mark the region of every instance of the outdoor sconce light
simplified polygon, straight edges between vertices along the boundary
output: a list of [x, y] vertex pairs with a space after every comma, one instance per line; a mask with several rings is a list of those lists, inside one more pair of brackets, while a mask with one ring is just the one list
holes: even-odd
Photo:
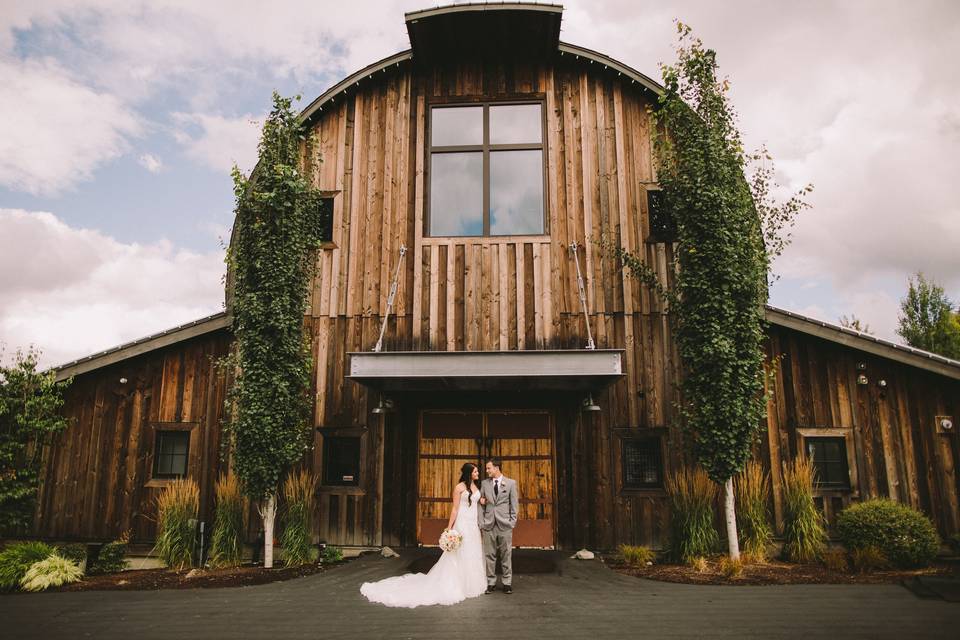
[[122, 384], [126, 384], [128, 381], [128, 379], [124, 377], [122, 377], [119, 379], [119, 383]]
[[595, 403], [592, 397], [592, 393], [583, 399], [582, 408], [582, 412], [597, 412], [601, 411], [601, 407], [596, 404]]
[[955, 432], [953, 420], [951, 416], [936, 416], [937, 432], [941, 434], [951, 434]]
[[884, 379], [880, 379], [877, 384], [878, 384], [878, 386], [882, 388], [886, 388], [887, 386], [887, 381]]
[[372, 413], [377, 414], [384, 414], [393, 411], [394, 407], [394, 402], [390, 399], [384, 399], [381, 395], [378, 400], [378, 404], [372, 411]]
[[866, 385], [868, 384], [868, 380], [866, 375], [863, 374], [859, 374], [857, 380], [858, 385]]
[[866, 370], [866, 363], [864, 362], [858, 362], [856, 366], [857, 371], [858, 370]]

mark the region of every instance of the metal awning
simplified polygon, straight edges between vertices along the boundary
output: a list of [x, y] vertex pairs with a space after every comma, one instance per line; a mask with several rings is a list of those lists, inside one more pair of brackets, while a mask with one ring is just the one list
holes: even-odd
[[349, 352], [349, 379], [373, 388], [386, 391], [455, 389], [460, 390], [595, 390], [608, 386], [623, 376], [623, 349], [605, 349], [600, 350], [493, 351], [473, 352], [454, 351], [446, 352]]

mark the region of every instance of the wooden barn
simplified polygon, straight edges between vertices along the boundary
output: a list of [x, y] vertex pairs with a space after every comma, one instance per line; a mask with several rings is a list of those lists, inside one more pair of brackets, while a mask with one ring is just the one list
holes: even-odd
[[[687, 460], [676, 417], [678, 360], [668, 318], [658, 297], [600, 252], [593, 240], [604, 236], [641, 255], [665, 277], [672, 254], [670, 226], [659, 209], [648, 112], [662, 89], [651, 78], [603, 54], [560, 41], [561, 6], [504, 3], [495, 5], [458, 5], [406, 14], [411, 48], [357, 71], [311, 102], [301, 115], [318, 136], [321, 162], [305, 166], [333, 211], [329, 240], [317, 253], [315, 279], [305, 324], [314, 348], [315, 446], [306, 463], [321, 479], [315, 523], [318, 538], [334, 545], [435, 545], [459, 465], [495, 454], [504, 460], [504, 473], [519, 482], [521, 514], [514, 539], [516, 546], [611, 549], [621, 542], [661, 546], [665, 541], [665, 477]], [[885, 495], [928, 512], [944, 536], [960, 530], [960, 444], [952, 425], [960, 413], [960, 362], [769, 307], [768, 353], [777, 368], [769, 413], [756, 453], [771, 469], [774, 487], [771, 511], [781, 520], [780, 462], [811, 455], [819, 472], [818, 501], [830, 520], [849, 502]], [[73, 422], [49, 451], [34, 533], [50, 539], [106, 540], [129, 528], [135, 541], [149, 542], [155, 534], [155, 498], [171, 477], [191, 476], [201, 487], [201, 519], [212, 523], [214, 479], [227, 470], [221, 454], [223, 401], [230, 382], [213, 364], [231, 348], [229, 295], [225, 312], [61, 366], [59, 377], [76, 376], [64, 409]]]

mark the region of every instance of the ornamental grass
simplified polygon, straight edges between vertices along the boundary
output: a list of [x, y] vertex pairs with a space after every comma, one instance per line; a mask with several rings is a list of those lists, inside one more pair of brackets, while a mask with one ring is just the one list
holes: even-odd
[[736, 516], [740, 532], [740, 539], [745, 555], [754, 560], [762, 562], [768, 558], [769, 550], [773, 537], [773, 531], [769, 516], [768, 507], [770, 492], [769, 475], [765, 472], [761, 463], [752, 459], [737, 477], [735, 482]]
[[237, 475], [221, 475], [215, 486], [216, 505], [210, 552], [211, 565], [221, 567], [239, 566], [242, 562], [243, 538], [245, 528], [246, 504]]
[[177, 479], [167, 486], [157, 499], [158, 519], [158, 530], [155, 551], [168, 567], [180, 570], [193, 564], [197, 539], [196, 523], [199, 509], [199, 491], [196, 482], [191, 479]]
[[806, 458], [798, 458], [793, 461], [783, 463], [784, 535], [783, 555], [790, 561], [800, 563], [808, 563], [819, 559], [824, 551], [826, 544], [826, 534], [822, 515], [816, 508], [813, 498], [814, 470], [812, 461]]
[[312, 560], [312, 516], [314, 512], [314, 500], [317, 478], [305, 469], [288, 476], [284, 484], [284, 494], [286, 505], [283, 533], [281, 539], [284, 562], [289, 566], [304, 564]]
[[21, 579], [20, 585], [23, 590], [33, 592], [42, 591], [50, 587], [76, 582], [82, 578], [83, 572], [77, 564], [72, 561], [54, 554], [45, 559], [32, 564]]
[[653, 563], [656, 558], [655, 552], [648, 547], [622, 544], [618, 547], [618, 554], [624, 563], [631, 566], [644, 566], [648, 563]]
[[55, 553], [54, 548], [42, 542], [24, 542], [10, 545], [0, 552], [0, 590], [13, 590], [19, 588], [22, 578], [29, 568], [35, 563], [46, 559]]
[[719, 535], [714, 524], [714, 506], [718, 493], [718, 485], [712, 481], [704, 470], [698, 467], [694, 469], [686, 468], [675, 473], [666, 481], [665, 486], [670, 507], [670, 522], [671, 554], [679, 561], [686, 563], [697, 557], [710, 555], [720, 547]]

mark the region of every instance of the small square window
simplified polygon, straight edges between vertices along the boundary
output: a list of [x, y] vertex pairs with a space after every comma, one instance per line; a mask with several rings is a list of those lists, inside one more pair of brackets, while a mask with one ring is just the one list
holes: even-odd
[[649, 230], [647, 242], [654, 243], [665, 243], [676, 242], [677, 234], [674, 220], [665, 208], [661, 191], [657, 189], [650, 189], [646, 190], [648, 210]]
[[187, 472], [187, 464], [189, 451], [190, 431], [158, 431], [156, 435], [156, 442], [154, 455], [153, 478], [173, 478], [184, 477]]
[[333, 209], [334, 197], [322, 197], [319, 202], [320, 211], [319, 212], [320, 238], [322, 242], [332, 242], [333, 238]]
[[813, 462], [816, 486], [820, 488], [831, 489], [846, 489], [850, 487], [845, 438], [839, 437], [806, 437], [807, 452]]
[[329, 486], [358, 486], [360, 478], [360, 438], [355, 436], [346, 437], [340, 436], [325, 436], [323, 443], [323, 484]]
[[654, 436], [654, 438], [632, 439], [621, 440], [623, 477], [623, 487], [629, 489], [661, 488], [663, 484], [663, 472], [660, 439]]

